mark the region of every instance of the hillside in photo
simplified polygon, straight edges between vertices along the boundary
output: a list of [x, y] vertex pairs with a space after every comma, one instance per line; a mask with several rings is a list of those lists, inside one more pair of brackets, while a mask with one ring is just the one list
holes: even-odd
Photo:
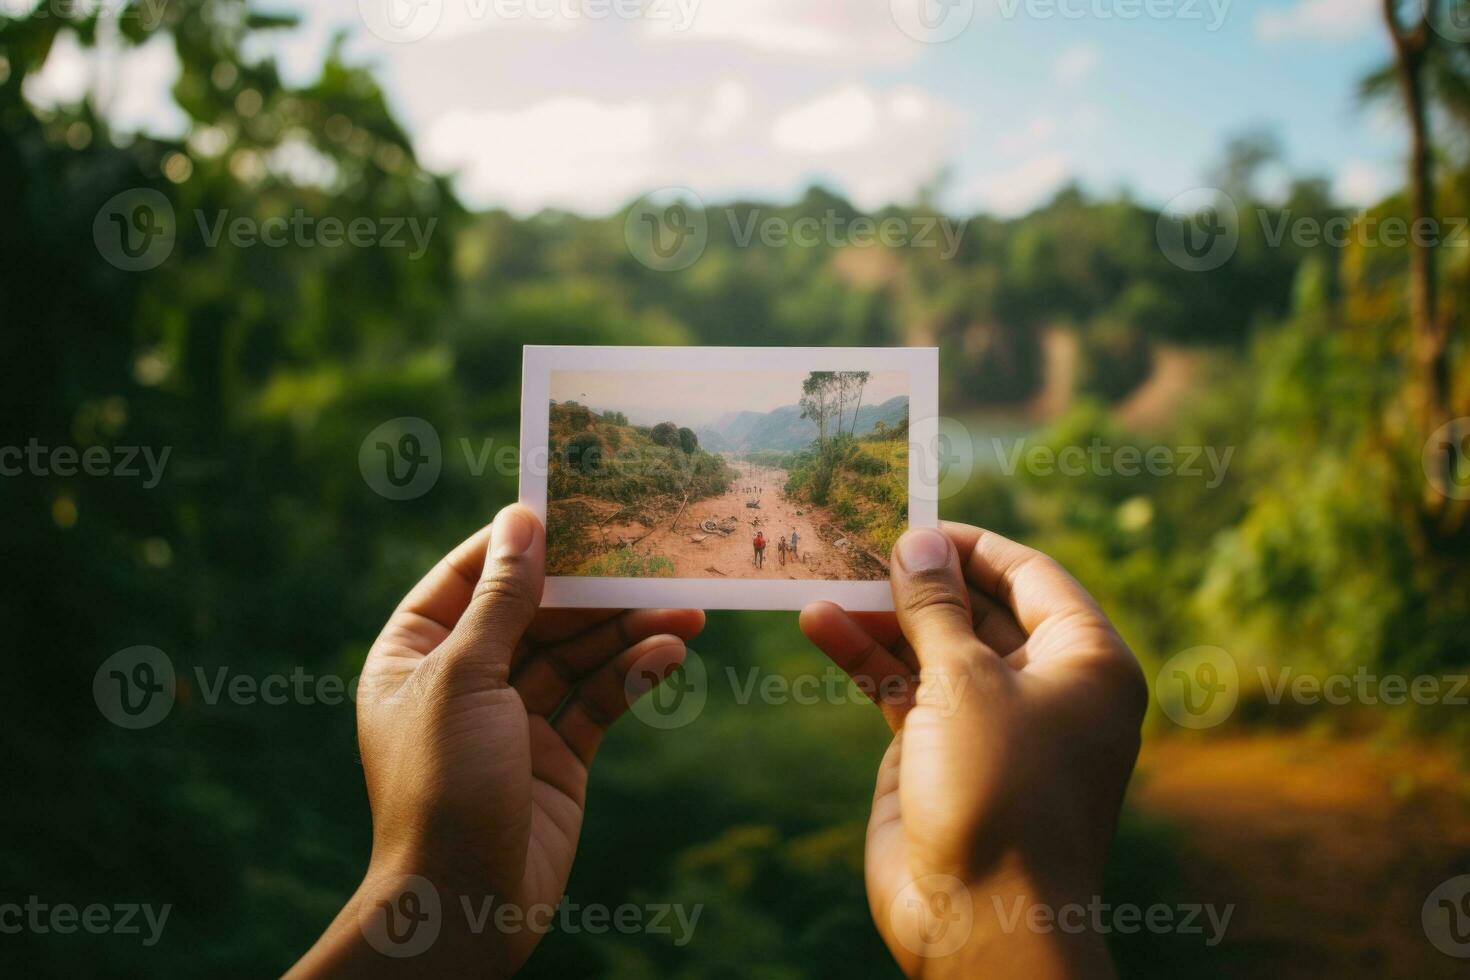
[[[697, 431], [701, 443], [712, 451], [793, 451], [803, 449], [819, 438], [819, 430], [815, 421], [804, 415], [801, 406], [794, 404], [763, 413], [744, 411], [729, 413]], [[871, 433], [881, 424], [891, 429], [905, 421], [908, 414], [908, 397], [900, 395], [876, 405], [860, 406], [856, 412], [856, 421], [844, 419], [843, 428], [859, 436]]]
[[659, 555], [641, 555], [632, 548], [639, 538], [614, 533], [608, 525], [635, 522], [651, 528], [692, 501], [724, 493], [736, 475], [723, 459], [702, 449], [694, 432], [671, 421], [648, 427], [630, 425], [624, 414], [608, 411], [599, 413], [574, 401], [553, 402], [550, 409], [549, 442], [547, 574], [632, 577], [673, 575], [673, 564]]

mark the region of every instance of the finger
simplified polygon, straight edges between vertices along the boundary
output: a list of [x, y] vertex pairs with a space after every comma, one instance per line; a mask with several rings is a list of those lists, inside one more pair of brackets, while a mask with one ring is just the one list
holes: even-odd
[[502, 684], [509, 680], [511, 660], [518, 643], [536, 615], [544, 582], [544, 530], [534, 514], [520, 505], [510, 505], [498, 513], [493, 523], [483, 567], [464, 613], [435, 655], [443, 654], [445, 670], [470, 670], [476, 678]]
[[962, 557], [965, 576], [977, 588], [1008, 608], [1019, 626], [1028, 634], [1033, 634], [1046, 620], [1059, 616], [1082, 615], [1105, 618], [1093, 597], [1057, 562], [1046, 554], [984, 529], [946, 522], [945, 532], [953, 540]]
[[651, 637], [631, 647], [600, 668], [575, 689], [565, 707], [553, 723], [553, 727], [583, 763], [589, 766], [606, 731], [630, 706], [632, 702], [662, 681], [684, 660], [686, 649], [680, 637], [663, 635]]
[[539, 644], [556, 643], [583, 632], [625, 611], [621, 609], [593, 609], [568, 608], [564, 609], [541, 609], [526, 632], [527, 638]]
[[1009, 608], [970, 585], [968, 592], [972, 610], [972, 627], [980, 641], [1008, 659], [1020, 651], [1028, 637], [1016, 622]]
[[521, 694], [528, 713], [545, 715], [554, 711], [581, 680], [614, 656], [649, 637], [661, 634], [671, 634], [687, 642], [699, 633], [704, 623], [704, 613], [698, 610], [629, 610], [568, 641], [535, 651], [513, 675], [512, 684]]
[[1023, 658], [1031, 664], [1060, 663], [1066, 658], [1084, 658], [1126, 678], [1137, 672], [1136, 661], [1090, 593], [1057, 562], [1046, 554], [984, 529], [950, 524], [944, 528], [962, 550], [967, 580], [1007, 608], [1028, 639], [1012, 659]]
[[895, 545], [890, 578], [897, 620], [923, 667], [960, 660], [967, 662], [994, 655], [994, 651], [983, 645], [974, 634], [968, 591], [961, 574], [957, 553], [949, 538], [936, 528], [913, 528], [906, 532]]
[[817, 602], [807, 606], [800, 613], [799, 626], [808, 639], [831, 659], [835, 665], [844, 670], [881, 710], [891, 729], [897, 731], [913, 701], [913, 672], [841, 608], [831, 602]]
[[485, 558], [486, 545], [490, 537], [490, 527], [486, 526], [468, 538], [437, 563], [407, 594], [390, 617], [379, 639], [384, 648], [396, 654], [426, 656], [448, 636], [468, 605]]

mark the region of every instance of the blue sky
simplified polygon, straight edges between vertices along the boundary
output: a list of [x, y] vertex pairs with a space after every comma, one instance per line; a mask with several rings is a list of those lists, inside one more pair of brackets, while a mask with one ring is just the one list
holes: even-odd
[[[457, 176], [459, 192], [472, 207], [504, 206], [524, 215], [547, 205], [607, 213], [648, 189], [683, 185], [712, 202], [742, 196], [786, 201], [819, 180], [867, 207], [912, 200], [918, 187], [946, 170], [944, 202], [955, 210], [1021, 214], [1073, 179], [1102, 194], [1123, 188], [1156, 205], [1200, 185], [1228, 136], [1247, 127], [1272, 126], [1283, 139], [1290, 172], [1328, 175], [1343, 203], [1368, 204], [1400, 182], [1404, 135], [1392, 112], [1358, 106], [1357, 80], [1390, 56], [1375, 0], [359, 0], [305, 0], [289, 8], [303, 16], [303, 28], [266, 46], [298, 81], [313, 72], [334, 29], [349, 30], [353, 55], [373, 62], [426, 163]], [[128, 57], [105, 81], [130, 124], [162, 131], [181, 125], [166, 96], [172, 54], [160, 48]], [[65, 47], [28, 92], [36, 101], [55, 100], [85, 67], [66, 63]]]

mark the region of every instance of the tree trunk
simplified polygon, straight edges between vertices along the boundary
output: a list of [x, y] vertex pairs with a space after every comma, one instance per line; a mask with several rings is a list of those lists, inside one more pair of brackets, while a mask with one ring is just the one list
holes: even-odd
[[[1424, 67], [1431, 40], [1428, 20], [1439, 0], [1428, 0], [1422, 15], [1412, 30], [1406, 30], [1399, 17], [1399, 0], [1383, 0], [1384, 16], [1393, 42], [1399, 85], [1410, 127], [1409, 183], [1411, 212], [1409, 304], [1413, 338], [1414, 371], [1411, 386], [1413, 404], [1425, 441], [1450, 420], [1449, 393], [1448, 318], [1441, 315], [1438, 291], [1438, 274], [1434, 247], [1438, 234], [1422, 235], [1422, 229], [1433, 228], [1435, 195], [1432, 146], [1428, 130], [1428, 109]], [[1455, 448], [1447, 446], [1445, 453], [1427, 455], [1425, 461], [1430, 483], [1424, 500], [1432, 516], [1442, 513], [1448, 500], [1439, 489], [1448, 485]]]

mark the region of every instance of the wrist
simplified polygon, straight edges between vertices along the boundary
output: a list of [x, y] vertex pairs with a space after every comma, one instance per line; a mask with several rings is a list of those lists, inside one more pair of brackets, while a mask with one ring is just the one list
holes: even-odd
[[454, 870], [391, 858], [376, 851], [359, 887], [311, 951], [296, 966], [290, 975], [304, 977], [406, 977], [456, 975], [507, 977], [512, 975], [509, 939], [497, 929], [497, 919], [487, 913], [495, 898]]
[[993, 874], [968, 882], [943, 874], [918, 878], [893, 905], [894, 936], [902, 948], [900, 959], [910, 976], [927, 978], [1025, 977], [1050, 980], [1115, 976], [1105, 941], [1106, 926], [1099, 923], [1098, 911], [1105, 908], [1096, 887], [1088, 882], [1038, 874], [1015, 863]]

